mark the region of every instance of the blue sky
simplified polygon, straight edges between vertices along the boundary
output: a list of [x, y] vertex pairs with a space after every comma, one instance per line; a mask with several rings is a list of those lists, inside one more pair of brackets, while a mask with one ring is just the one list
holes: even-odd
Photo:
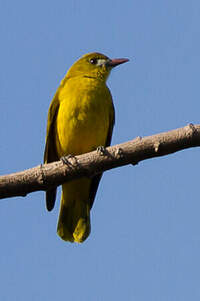
[[[199, 90], [200, 50], [200, 4], [198, 0], [184, 1], [176, 0], [170, 1], [157, 0], [97, 1], [81, 0], [39, 1], [4, 1], [0, 0], [0, 34], [1, 38], [0, 75], [0, 99], [1, 107], [0, 130], [0, 139], [1, 175], [29, 168], [41, 163], [43, 158], [47, 113], [50, 102], [61, 80], [68, 69], [78, 57], [87, 52], [98, 51], [112, 57], [127, 57], [131, 61], [115, 69], [108, 80], [108, 85], [112, 91], [116, 112], [116, 122], [112, 144], [124, 142], [138, 136], [145, 136], [184, 126], [190, 122], [199, 124], [200, 114]], [[81, 301], [106, 300], [169, 301], [200, 300], [200, 217], [199, 180], [199, 149], [195, 148], [180, 152], [166, 157], [148, 160], [136, 166], [127, 166], [104, 173], [92, 212], [92, 232], [87, 241], [81, 245], [62, 242], [56, 234], [56, 228], [59, 205], [60, 191], [58, 195], [55, 210], [51, 213], [46, 212], [43, 192], [36, 192], [26, 197], [0, 200], [0, 235], [1, 239], [0, 264], [0, 299], [5, 301], [14, 300], [61, 300]]]

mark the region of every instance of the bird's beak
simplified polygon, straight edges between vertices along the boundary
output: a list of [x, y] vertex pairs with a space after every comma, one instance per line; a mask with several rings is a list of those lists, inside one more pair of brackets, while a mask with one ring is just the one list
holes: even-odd
[[117, 59], [109, 59], [106, 63], [106, 65], [110, 67], [114, 67], [129, 61], [129, 59], [125, 58], [119, 58]]

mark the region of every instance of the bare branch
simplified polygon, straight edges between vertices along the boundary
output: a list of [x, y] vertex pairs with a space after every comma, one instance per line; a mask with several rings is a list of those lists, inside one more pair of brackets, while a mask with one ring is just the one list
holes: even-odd
[[66, 157], [67, 165], [60, 161], [42, 165], [24, 171], [2, 176], [0, 176], [0, 198], [19, 196], [25, 196], [32, 191], [45, 190], [51, 186], [57, 186], [67, 181], [85, 176], [90, 177], [95, 174], [103, 172], [107, 170], [129, 164], [135, 165], [139, 162], [150, 158], [162, 156], [176, 152], [187, 148], [200, 146], [200, 125], [189, 124], [185, 127], [151, 136], [145, 137], [143, 138], [139, 137], [131, 141], [127, 142], [107, 148], [102, 152], [95, 151], [74, 157]]

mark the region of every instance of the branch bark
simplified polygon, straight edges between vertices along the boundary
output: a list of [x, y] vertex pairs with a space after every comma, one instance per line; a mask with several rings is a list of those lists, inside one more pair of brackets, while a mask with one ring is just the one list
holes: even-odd
[[64, 164], [63, 161], [59, 161], [47, 164], [37, 166], [33, 168], [24, 171], [2, 176], [0, 176], [0, 199], [10, 197], [21, 196], [25, 196], [29, 193], [40, 190], [46, 190], [51, 186], [57, 186], [67, 181], [85, 176], [90, 177], [94, 175], [105, 171], [114, 168], [129, 164], [137, 165], [140, 161], [156, 157], [167, 155], [187, 148], [200, 146], [200, 125], [190, 124], [182, 128], [142, 138], [138, 137], [134, 140], [106, 148], [105, 150], [101, 152], [95, 151], [74, 157], [66, 157], [67, 164]]

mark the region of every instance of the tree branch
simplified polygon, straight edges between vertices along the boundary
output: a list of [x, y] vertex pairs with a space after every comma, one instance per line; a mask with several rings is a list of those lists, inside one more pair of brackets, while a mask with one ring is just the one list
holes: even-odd
[[173, 153], [187, 148], [200, 146], [200, 125], [189, 124], [185, 127], [151, 136], [145, 137], [144, 138], [138, 137], [134, 140], [110, 147], [107, 148], [101, 151], [95, 151], [74, 157], [66, 157], [67, 164], [64, 164], [63, 161], [59, 161], [38, 166], [24, 171], [2, 176], [0, 176], [0, 198], [19, 196], [26, 196], [28, 193], [40, 190], [46, 190], [51, 186], [57, 186], [67, 181], [85, 176], [90, 177], [94, 175], [105, 171], [114, 168], [129, 164], [137, 165], [140, 161]]

